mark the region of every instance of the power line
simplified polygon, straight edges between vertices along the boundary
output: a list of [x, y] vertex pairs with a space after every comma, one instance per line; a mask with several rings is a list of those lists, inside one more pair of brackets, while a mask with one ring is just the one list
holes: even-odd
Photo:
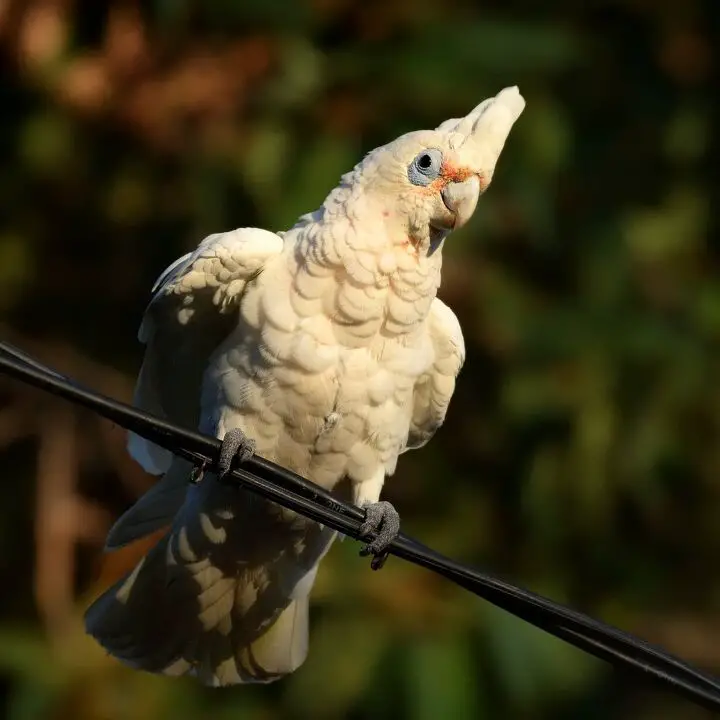
[[[672, 655], [629, 634], [550, 600], [445, 557], [402, 533], [389, 546], [389, 553], [437, 573], [502, 609], [535, 626], [621, 669], [642, 673], [671, 690], [711, 710], [720, 711], [720, 680], [698, 670]], [[8, 343], [0, 343], [0, 371], [19, 380], [89, 409], [200, 467], [214, 467], [219, 455], [220, 443], [217, 439], [182, 428], [138, 409], [94, 392], [49, 368]], [[289, 470], [256, 455], [231, 472], [233, 479], [252, 492], [358, 540], [364, 513], [356, 506], [343, 502], [320, 487]]]

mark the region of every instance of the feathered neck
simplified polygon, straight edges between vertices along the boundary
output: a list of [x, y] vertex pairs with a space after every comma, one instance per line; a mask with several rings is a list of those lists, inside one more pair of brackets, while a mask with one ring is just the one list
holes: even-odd
[[414, 332], [426, 318], [440, 283], [442, 260], [442, 243], [432, 252], [417, 247], [407, 235], [398, 235], [387, 215], [362, 189], [354, 171], [344, 176], [319, 209], [303, 216], [284, 236], [293, 275], [300, 276], [296, 285], [309, 288], [315, 280], [317, 287], [311, 292], [320, 292], [319, 283], [328, 281], [328, 294], [323, 303], [323, 310], [353, 335], [353, 327], [359, 337], [367, 337], [373, 334], [400, 335]]

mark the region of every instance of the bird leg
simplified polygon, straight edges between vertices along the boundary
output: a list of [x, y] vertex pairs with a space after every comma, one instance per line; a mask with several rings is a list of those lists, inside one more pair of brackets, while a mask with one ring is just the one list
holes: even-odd
[[388, 556], [388, 548], [398, 535], [400, 527], [400, 517], [392, 504], [386, 501], [373, 502], [363, 506], [366, 514], [365, 520], [360, 529], [360, 538], [371, 540], [360, 552], [360, 556], [374, 555], [370, 566], [374, 571], [383, 567]]
[[220, 480], [224, 480], [231, 470], [234, 459], [240, 464], [249, 460], [255, 452], [256, 444], [254, 440], [250, 438], [237, 428], [234, 428], [226, 432], [221, 442], [221, 446], [217, 464], [218, 476]]

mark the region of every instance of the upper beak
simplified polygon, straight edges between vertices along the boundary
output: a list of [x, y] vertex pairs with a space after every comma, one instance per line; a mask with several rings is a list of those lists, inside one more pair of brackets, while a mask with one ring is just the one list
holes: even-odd
[[466, 224], [471, 217], [476, 207], [480, 192], [480, 184], [478, 176], [474, 175], [461, 182], [448, 182], [441, 191], [442, 200], [453, 217], [448, 229], [457, 229]]

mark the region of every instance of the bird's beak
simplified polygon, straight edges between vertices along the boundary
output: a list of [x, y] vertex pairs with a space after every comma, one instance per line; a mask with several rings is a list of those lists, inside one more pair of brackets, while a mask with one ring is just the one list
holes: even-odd
[[460, 182], [448, 182], [441, 191], [442, 200], [449, 213], [441, 221], [447, 229], [457, 229], [466, 224], [471, 217], [476, 207], [480, 192], [480, 184], [478, 176], [474, 175]]
[[436, 130], [451, 134], [451, 148], [456, 149], [462, 148], [462, 164], [464, 168], [471, 168], [476, 173], [462, 181], [448, 181], [441, 190], [442, 205], [438, 200], [434, 208], [436, 215], [430, 223], [438, 237], [444, 237], [450, 231], [466, 224], [474, 212], [481, 190], [480, 175], [482, 175], [482, 190], [486, 190], [492, 179], [496, 163], [511, 129], [525, 107], [525, 102], [517, 87], [513, 86], [504, 89], [494, 97], [482, 102], [464, 118], [446, 120]]
[[462, 148], [463, 166], [472, 168], [483, 176], [484, 190], [490, 183], [500, 154], [511, 129], [525, 108], [525, 101], [517, 87], [513, 86], [504, 89], [494, 97], [483, 101], [464, 118], [447, 120], [438, 127], [440, 131], [452, 134], [454, 148]]

